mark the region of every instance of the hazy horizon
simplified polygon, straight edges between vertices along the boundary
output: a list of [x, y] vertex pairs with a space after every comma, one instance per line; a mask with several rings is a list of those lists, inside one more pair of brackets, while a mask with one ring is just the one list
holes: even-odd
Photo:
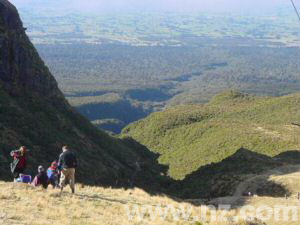
[[[290, 4], [289, 0], [247, 0], [243, 1], [237, 0], [212, 0], [208, 1], [190, 0], [116, 0], [112, 1], [104, 0], [91, 0], [87, 2], [83, 2], [82, 0], [12, 0], [10, 1], [18, 7], [26, 7], [27, 5], [31, 7], [49, 7], [47, 6], [58, 7], [61, 9], [70, 9], [82, 11], [88, 11], [92, 12], [99, 11], [103, 12], [104, 11], [108, 12], [113, 11], [133, 11], [131, 10], [147, 11], [151, 10], [158, 11], [181, 11], [217, 12], [242, 12], [240, 13], [248, 12], [271, 11]], [[300, 0], [295, 0], [297, 6], [300, 6]]]

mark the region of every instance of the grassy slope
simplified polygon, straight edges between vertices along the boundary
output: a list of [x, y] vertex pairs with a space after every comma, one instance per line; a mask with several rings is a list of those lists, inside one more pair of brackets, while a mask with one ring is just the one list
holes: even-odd
[[149, 148], [153, 151], [161, 154], [160, 162], [170, 166], [169, 174], [176, 179], [181, 179], [196, 170], [200, 167], [214, 162], [218, 162], [234, 154], [236, 150], [242, 147], [271, 156], [274, 156], [287, 150], [291, 150], [300, 149], [300, 128], [289, 125], [294, 121], [300, 121], [300, 94], [296, 94], [287, 96], [274, 98], [268, 97], [254, 97], [232, 91], [228, 91], [213, 98], [211, 102], [204, 105], [188, 105], [171, 108], [163, 112], [154, 113], [147, 118], [129, 126], [123, 130], [123, 135], [132, 137]]
[[[82, 225], [187, 225], [252, 225], [296, 225], [298, 221], [293, 223], [280, 220], [275, 223], [272, 221], [266, 224], [258, 222], [246, 222], [242, 220], [238, 222], [230, 222], [226, 223], [222, 220], [216, 222], [214, 218], [210, 216], [209, 209], [204, 206], [197, 206], [190, 203], [178, 202], [171, 199], [166, 196], [151, 196], [142, 190], [138, 189], [131, 190], [90, 187], [89, 186], [83, 187], [79, 185], [76, 187], [77, 193], [73, 196], [69, 193], [65, 192], [60, 196], [59, 191], [50, 189], [46, 191], [39, 188], [36, 189], [28, 185], [16, 184], [0, 182], [0, 223], [4, 225], [20, 224], [29, 225], [59, 225], [63, 224]], [[127, 208], [132, 209], [137, 209], [141, 219], [135, 214], [129, 220]], [[271, 207], [273, 203], [281, 203], [285, 200], [269, 198], [267, 202], [263, 202]], [[238, 210], [232, 210], [226, 213], [226, 217], [229, 219], [238, 214]], [[204, 223], [200, 218], [200, 212], [207, 210], [207, 218]], [[151, 209], [157, 216], [152, 218], [150, 215]], [[182, 210], [186, 210], [186, 216], [181, 216]], [[217, 211], [218, 218], [223, 215], [221, 211]], [[293, 204], [298, 200], [294, 199], [291, 203]], [[161, 211], [155, 211], [158, 206]], [[173, 215], [177, 215], [177, 220]], [[262, 200], [260, 197], [257, 201]], [[201, 204], [201, 200], [197, 203]]]

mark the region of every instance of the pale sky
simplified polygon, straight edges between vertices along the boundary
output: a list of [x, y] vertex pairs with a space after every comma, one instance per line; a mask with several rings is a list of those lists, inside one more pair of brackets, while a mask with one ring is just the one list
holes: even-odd
[[[10, 0], [18, 7], [23, 7], [26, 5], [35, 6], [33, 5], [44, 6], [51, 5], [55, 7], [56, 6], [60, 8], [70, 8], [70, 7], [83, 10], [101, 11], [122, 10], [151, 10], [174, 11], [208, 11], [225, 12], [232, 11], [236, 12], [241, 11], [248, 11], [271, 10], [280, 6], [290, 4], [290, 0]], [[300, 0], [295, 0], [296, 4], [300, 7]]]

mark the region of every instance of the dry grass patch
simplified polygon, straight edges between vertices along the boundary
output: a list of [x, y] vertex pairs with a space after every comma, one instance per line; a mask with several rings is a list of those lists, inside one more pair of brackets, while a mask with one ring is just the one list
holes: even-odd
[[[195, 203], [201, 203], [201, 200], [190, 200], [186, 202], [175, 201], [167, 196], [152, 196], [140, 189], [127, 190], [96, 187], [88, 187], [83, 188], [78, 184], [76, 194], [73, 196], [67, 188], [61, 196], [59, 190], [50, 189], [46, 190], [33, 188], [27, 185], [0, 182], [0, 223], [6, 225], [16, 224], [33, 225], [119, 225], [189, 225], [260, 225], [265, 223], [256, 222], [234, 221], [239, 212], [239, 209], [226, 211], [226, 221], [221, 220], [217, 221], [213, 220], [215, 213], [205, 206], [196, 206]], [[272, 205], [276, 200], [269, 198], [257, 198], [257, 200], [251, 199], [247, 200], [253, 205], [268, 202]], [[201, 218], [201, 210], [207, 210], [206, 219]], [[220, 218], [225, 211], [216, 211], [216, 217]], [[293, 223], [282, 223], [279, 225], [289, 225]], [[277, 225], [275, 222], [266, 225]]]

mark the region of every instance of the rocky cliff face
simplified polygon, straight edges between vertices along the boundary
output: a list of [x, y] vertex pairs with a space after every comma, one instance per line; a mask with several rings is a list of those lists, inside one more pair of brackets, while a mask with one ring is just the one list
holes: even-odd
[[14, 95], [18, 95], [25, 91], [36, 91], [45, 96], [62, 95], [57, 87], [57, 83], [39, 56], [33, 45], [31, 43], [26, 34], [18, 13], [14, 6], [6, 0], [1, 0], [0, 3], [0, 73], [0, 78], [5, 89]]
[[135, 162], [138, 161], [143, 165], [143, 169], [135, 179], [135, 185], [149, 187], [155, 184], [154, 179], [160, 172], [160, 167], [156, 165], [156, 156], [151, 153], [144, 147], [131, 140], [122, 140], [114, 138], [99, 130], [92, 125], [69, 105], [58, 88], [57, 83], [39, 56], [26, 34], [16, 8], [6, 0], [0, 0], [0, 154], [0, 179], [11, 179], [9, 168], [10, 157], [8, 152], [24, 144], [30, 149], [29, 161], [27, 173], [34, 174], [38, 165], [49, 166], [52, 161], [56, 160], [61, 151], [62, 145], [68, 145], [77, 153], [79, 160], [78, 176], [79, 181], [90, 184], [115, 185], [130, 185], [132, 174], [136, 172]]

